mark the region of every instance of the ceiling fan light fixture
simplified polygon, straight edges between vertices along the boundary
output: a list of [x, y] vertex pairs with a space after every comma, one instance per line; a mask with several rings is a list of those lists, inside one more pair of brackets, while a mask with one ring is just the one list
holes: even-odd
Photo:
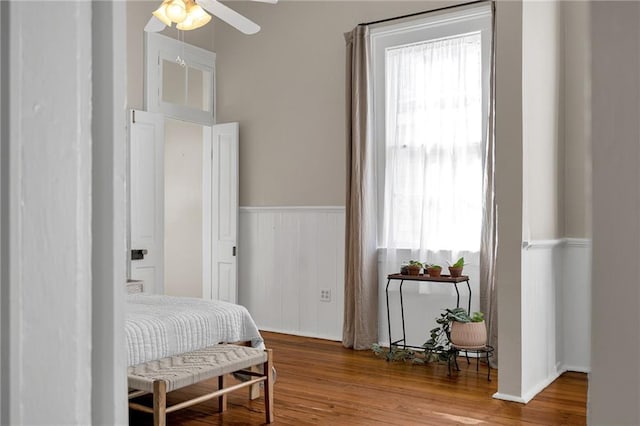
[[177, 25], [178, 30], [191, 30], [199, 28], [205, 25], [211, 20], [211, 16], [208, 14], [198, 5], [192, 0], [188, 0], [187, 5], [187, 16], [185, 20]]
[[187, 12], [185, 4], [182, 0], [171, 0], [166, 4], [165, 8], [165, 12], [167, 16], [170, 20], [179, 24], [185, 20], [187, 16]]
[[[163, 31], [167, 26], [171, 27], [174, 22], [179, 30], [192, 30], [203, 26], [211, 21], [211, 17], [215, 16], [245, 34], [249, 35], [254, 34], [260, 31], [260, 26], [254, 22], [217, 0], [163, 0], [161, 7], [157, 9], [144, 27], [144, 31], [153, 33]], [[250, 0], [274, 4], [279, 0]]]
[[171, 27], [172, 23], [171, 19], [167, 16], [166, 11], [166, 7], [170, 0], [165, 0], [159, 8], [152, 13], [153, 15], [154, 16], [164, 23], [166, 25]]

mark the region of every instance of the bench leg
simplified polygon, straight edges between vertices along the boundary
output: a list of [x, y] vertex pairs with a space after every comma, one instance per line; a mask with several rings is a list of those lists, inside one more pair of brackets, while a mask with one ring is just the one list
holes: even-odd
[[273, 393], [273, 374], [272, 372], [273, 368], [272, 349], [267, 349], [268, 358], [263, 367], [263, 372], [266, 377], [266, 380], [264, 386], [265, 414], [266, 412], [266, 423], [269, 424], [273, 422], [274, 420]]
[[154, 426], [166, 426], [166, 382], [163, 380], [156, 380], [153, 384], [154, 391], [153, 392], [153, 406]]
[[[227, 409], [227, 400], [228, 402], [227, 394], [224, 394], [218, 397], [218, 403], [219, 411], [224, 413]], [[225, 379], [226, 375], [223, 375], [218, 377], [218, 390], [224, 389], [225, 385]]]
[[[249, 399], [252, 400], [258, 399], [260, 396], [260, 383], [253, 385], [249, 387]], [[251, 368], [250, 366], [250, 371], [258, 373], [260, 372], [258, 367], [256, 366], [252, 366]]]

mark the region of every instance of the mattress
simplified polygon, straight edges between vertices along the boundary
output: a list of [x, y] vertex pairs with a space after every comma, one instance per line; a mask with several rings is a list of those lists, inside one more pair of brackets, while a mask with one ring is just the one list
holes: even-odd
[[212, 301], [195, 298], [178, 297], [142, 294], [127, 295], [127, 306], [125, 330], [127, 347], [127, 358], [129, 366], [202, 348], [220, 343], [250, 342], [253, 347], [264, 349], [264, 342], [254, 321], [245, 307], [221, 301]]

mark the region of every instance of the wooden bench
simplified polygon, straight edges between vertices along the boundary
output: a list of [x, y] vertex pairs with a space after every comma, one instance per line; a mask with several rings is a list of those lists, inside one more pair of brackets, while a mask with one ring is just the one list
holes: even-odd
[[[195, 351], [144, 363], [128, 368], [128, 387], [135, 390], [129, 394], [129, 399], [148, 393], [153, 393], [153, 408], [133, 402], [129, 402], [130, 408], [153, 414], [155, 426], [166, 426], [166, 414], [217, 397], [221, 413], [226, 410], [226, 394], [230, 392], [264, 382], [264, 391], [266, 424], [274, 421], [273, 406], [273, 396], [272, 353], [271, 349], [263, 350], [242, 346], [221, 344]], [[166, 393], [178, 389], [209, 379], [218, 377], [218, 390], [168, 407], [166, 405]], [[226, 388], [224, 375], [240, 372], [250, 379]], [[250, 367], [261, 366], [261, 372], [252, 371]]]

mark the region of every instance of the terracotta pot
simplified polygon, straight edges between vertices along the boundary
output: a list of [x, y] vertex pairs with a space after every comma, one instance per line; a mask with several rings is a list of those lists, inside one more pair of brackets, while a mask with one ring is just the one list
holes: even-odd
[[459, 277], [462, 275], [463, 267], [450, 267], [452, 266], [448, 267], [450, 274], [451, 277]]
[[408, 274], [411, 275], [419, 275], [419, 273], [421, 269], [421, 267], [416, 265], [409, 265], [408, 267], [407, 265]]
[[440, 277], [441, 275], [441, 268], [427, 268], [426, 270], [428, 275], [431, 277]]
[[487, 335], [485, 321], [477, 322], [462, 323], [454, 320], [451, 325], [451, 331], [450, 340], [453, 345], [459, 348], [469, 348], [467, 349], [481, 348], [486, 345]]

